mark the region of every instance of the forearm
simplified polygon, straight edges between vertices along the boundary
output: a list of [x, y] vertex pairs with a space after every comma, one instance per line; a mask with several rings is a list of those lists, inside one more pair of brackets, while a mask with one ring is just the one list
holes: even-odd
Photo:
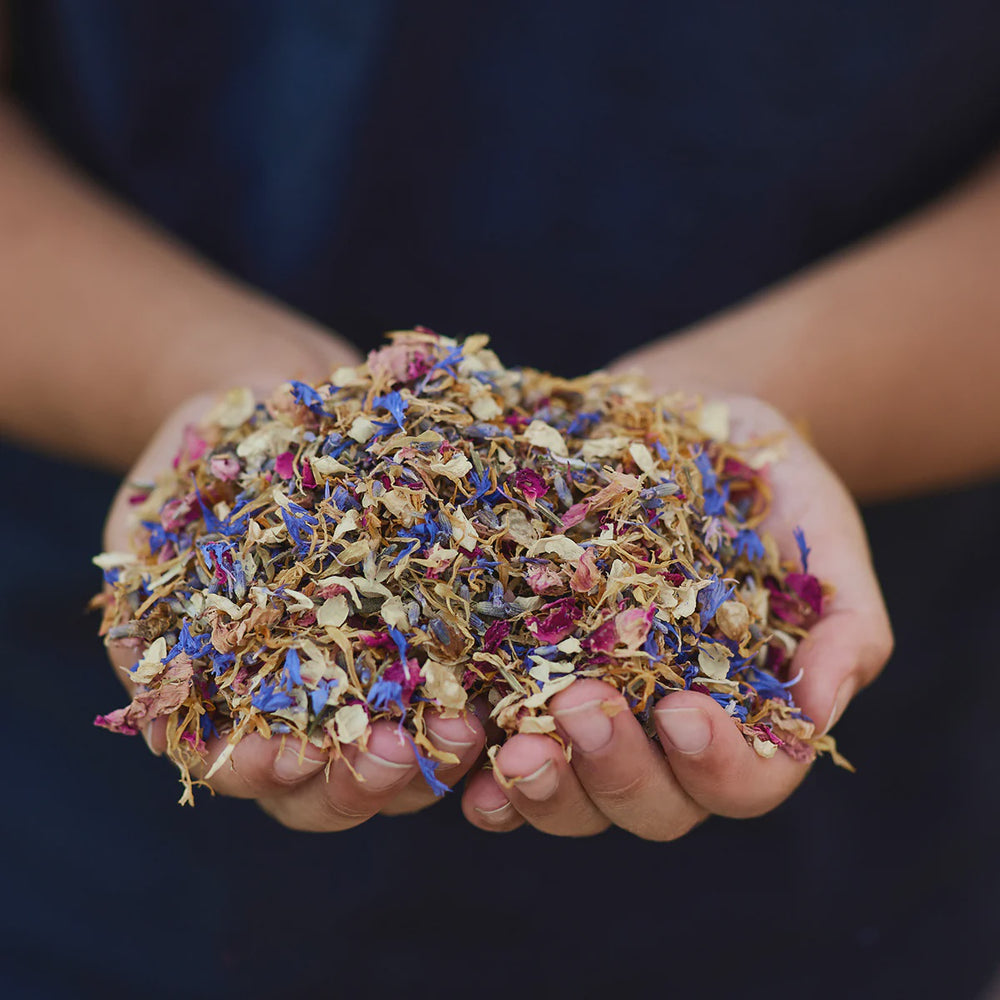
[[0, 427], [5, 435], [53, 452], [122, 469], [128, 465], [167, 413], [186, 396], [218, 386], [327, 373], [333, 364], [353, 360], [351, 348], [301, 316], [230, 279], [74, 173], [33, 131], [16, 110], [0, 100], [0, 330], [5, 356], [0, 369]]
[[996, 382], [1000, 363], [1000, 160], [949, 196], [863, 244], [857, 245], [675, 338], [633, 354], [624, 363], [640, 364], [661, 388], [689, 386], [740, 391], [759, 395], [805, 425], [817, 444], [855, 493], [864, 498], [884, 497], [974, 480], [1000, 469], [1000, 394]]

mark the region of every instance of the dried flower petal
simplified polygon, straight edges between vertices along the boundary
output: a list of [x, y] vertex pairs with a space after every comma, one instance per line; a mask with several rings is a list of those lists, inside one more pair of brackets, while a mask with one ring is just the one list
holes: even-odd
[[482, 696], [507, 732], [555, 733], [546, 702], [581, 676], [599, 676], [627, 695], [637, 715], [665, 692], [687, 686], [716, 698], [757, 753], [787, 752], [799, 760], [834, 748], [793, 705], [786, 662], [823, 607], [823, 585], [808, 572], [809, 549], [797, 531], [802, 573], [779, 561], [773, 541], [759, 530], [768, 504], [763, 453], [730, 443], [725, 408], [660, 402], [638, 395], [634, 384], [601, 374], [566, 382], [529, 369], [505, 370], [480, 334], [460, 344], [421, 329], [399, 332], [358, 369], [341, 369], [319, 386], [291, 380], [259, 406], [248, 389], [228, 392], [200, 428], [187, 429], [174, 468], [135, 495], [133, 551], [96, 557], [106, 582], [102, 631], [110, 641], [136, 643], [132, 704], [95, 720], [115, 732], [136, 733], [153, 718], [167, 716], [168, 754], [180, 767], [189, 802], [192, 768], [204, 751], [203, 733], [231, 730], [230, 747], [248, 732], [282, 732], [336, 754], [349, 743], [364, 748], [372, 721], [391, 718], [412, 741], [418, 764], [434, 791], [445, 791], [434, 769], [447, 756], [427, 740], [421, 715], [429, 703], [452, 715]]

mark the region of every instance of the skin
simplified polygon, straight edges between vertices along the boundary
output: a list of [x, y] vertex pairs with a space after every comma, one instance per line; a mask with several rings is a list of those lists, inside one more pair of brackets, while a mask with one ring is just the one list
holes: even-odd
[[[891, 652], [891, 634], [852, 496], [889, 497], [976, 480], [1000, 468], [1000, 398], [992, 383], [1000, 358], [1000, 283], [995, 280], [1000, 209], [1000, 165], [994, 161], [949, 194], [897, 224], [669, 340], [654, 342], [620, 361], [622, 367], [641, 367], [657, 388], [699, 390], [711, 395], [746, 390], [760, 399], [733, 401], [742, 430], [784, 428], [789, 435], [790, 457], [775, 470], [775, 509], [770, 526], [791, 555], [790, 529], [801, 524], [813, 548], [811, 569], [838, 588], [828, 613], [799, 650], [794, 664], [805, 671], [796, 696], [813, 719], [836, 721], [854, 694], [878, 674]], [[0, 328], [7, 363], [0, 367], [0, 425], [5, 436], [27, 445], [146, 478], [169, 461], [182, 426], [207, 408], [201, 393], [238, 383], [266, 388], [286, 378], [318, 379], [338, 365], [355, 363], [358, 355], [347, 342], [222, 272], [78, 174], [39, 137], [11, 101], [0, 101]], [[652, 840], [679, 837], [710, 813], [750, 817], [776, 806], [796, 787], [806, 771], [781, 754], [766, 762], [755, 756], [712, 700], [691, 692], [674, 693], [657, 705], [658, 745], [647, 741], [607, 687], [589, 679], [564, 691], [550, 705], [563, 732], [574, 739], [573, 763], [566, 763], [554, 741], [523, 735], [506, 741], [490, 773], [476, 766], [486, 734], [476, 716], [432, 722], [431, 731], [462, 759], [443, 779], [454, 783], [470, 770], [462, 808], [475, 826], [499, 832], [527, 823], [557, 835], [588, 836], [614, 823]], [[409, 750], [377, 726], [369, 755], [351, 760], [362, 781], [344, 765], [308, 756], [298, 768], [278, 741], [246, 740], [211, 782], [222, 793], [255, 799], [280, 822], [297, 829], [336, 830], [355, 825], [374, 813], [414, 811], [434, 801], [416, 773]], [[109, 548], [125, 529], [118, 502], [107, 520]], [[816, 450], [794, 431], [781, 412], [808, 427]], [[119, 677], [135, 651], [111, 650]], [[153, 752], [162, 751], [162, 731], [148, 733]]]

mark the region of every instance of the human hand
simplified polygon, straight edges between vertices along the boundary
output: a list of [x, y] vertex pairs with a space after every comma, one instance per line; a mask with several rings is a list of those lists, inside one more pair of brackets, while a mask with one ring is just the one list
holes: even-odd
[[[467, 819], [481, 829], [500, 832], [528, 823], [545, 832], [568, 836], [590, 835], [615, 824], [650, 840], [670, 840], [682, 835], [713, 813], [731, 817], [752, 817], [767, 812], [788, 797], [804, 777], [809, 767], [780, 752], [766, 760], [751, 749], [722, 707], [706, 694], [680, 690], [661, 699], [653, 711], [660, 743], [648, 740], [618, 691], [595, 679], [581, 679], [552, 698], [548, 706], [563, 737], [572, 744], [572, 763], [567, 762], [559, 743], [544, 735], [519, 734], [509, 738], [494, 758], [495, 770], [478, 772], [468, 781], [462, 804]], [[835, 588], [822, 617], [796, 651], [791, 670], [802, 678], [794, 689], [796, 702], [824, 733], [836, 722], [853, 696], [878, 675], [892, 651], [891, 631], [858, 512], [846, 489], [822, 459], [775, 409], [752, 397], [728, 397], [734, 441], [780, 433], [785, 437], [787, 455], [772, 467], [773, 506], [764, 528], [774, 536], [783, 557], [794, 559], [798, 549], [792, 532], [801, 526], [811, 547], [810, 571]]]
[[[416, 811], [437, 800], [418, 770], [412, 744], [401, 737], [395, 724], [382, 720], [372, 725], [366, 753], [353, 746], [345, 747], [345, 756], [331, 762], [329, 753], [310, 742], [251, 734], [243, 737], [231, 750], [226, 735], [208, 737], [205, 759], [191, 771], [194, 779], [204, 779], [215, 792], [241, 798], [256, 799], [263, 809], [284, 825], [297, 830], [334, 831], [356, 826], [378, 812], [393, 814]], [[130, 484], [152, 481], [174, 459], [186, 427], [197, 422], [215, 402], [214, 394], [205, 394], [185, 402], [163, 424], [126, 478], [113, 503], [106, 523], [104, 544], [107, 551], [128, 551], [132, 527], [129, 511]], [[432, 711], [424, 715], [427, 736], [440, 749], [457, 755], [458, 763], [440, 766], [434, 776], [449, 786], [460, 780], [480, 755], [485, 740], [483, 728], [473, 714], [447, 719]], [[135, 639], [110, 644], [108, 652], [118, 678], [131, 696], [137, 690], [127, 673], [144, 651]], [[143, 734], [152, 751], [159, 756], [166, 749], [166, 717], [150, 723]], [[214, 765], [227, 750], [231, 753], [212, 774]]]

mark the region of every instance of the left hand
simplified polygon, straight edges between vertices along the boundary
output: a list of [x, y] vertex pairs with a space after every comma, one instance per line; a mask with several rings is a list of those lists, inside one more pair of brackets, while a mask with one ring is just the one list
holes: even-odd
[[[349, 746], [343, 757], [331, 760], [329, 751], [296, 739], [268, 738], [252, 732], [231, 748], [227, 734], [207, 736], [205, 758], [190, 770], [195, 779], [202, 780], [222, 753], [231, 752], [227, 762], [205, 783], [220, 794], [257, 801], [261, 808], [284, 826], [295, 830], [333, 832], [356, 827], [377, 813], [398, 814], [417, 811], [439, 801], [420, 774], [412, 744], [400, 738], [397, 724], [383, 719], [372, 726], [366, 753]], [[204, 394], [187, 401], [169, 417], [132, 469], [114, 501], [105, 528], [105, 551], [129, 551], [134, 523], [130, 510], [131, 483], [152, 481], [170, 464], [187, 425], [196, 424], [215, 401], [215, 394]], [[459, 761], [439, 768], [435, 778], [450, 786], [458, 782], [477, 761], [485, 740], [484, 730], [474, 715], [463, 712], [459, 718], [445, 718], [437, 711], [425, 714], [427, 737], [440, 749], [454, 753]], [[132, 697], [137, 689], [128, 672], [144, 649], [127, 642], [109, 644], [108, 653], [117, 677]], [[167, 718], [163, 715], [145, 726], [144, 736], [153, 754], [162, 755], [166, 748]], [[269, 395], [271, 386], [260, 385], [261, 395]]]
[[[545, 735], [519, 734], [508, 739], [495, 758], [495, 771], [480, 771], [468, 781], [463, 800], [464, 816], [479, 829], [498, 832], [513, 830], [526, 822], [544, 832], [566, 836], [593, 835], [615, 824], [649, 840], [674, 840], [714, 813], [734, 818], [761, 815], [784, 801], [804, 778], [809, 767], [781, 752], [766, 760], [750, 748], [722, 707], [706, 694], [679, 690], [658, 701], [654, 713], [660, 742], [648, 740], [618, 691], [595, 679], [581, 679], [551, 699], [549, 706], [562, 735], [572, 743], [572, 763], [568, 763], [559, 744]], [[796, 651], [791, 673], [803, 672], [795, 691], [796, 702], [824, 733], [837, 721], [851, 699], [878, 675], [892, 652], [892, 636], [886, 609], [874, 574], [863, 525], [853, 500], [831, 469], [776, 410], [754, 397], [731, 397], [732, 437], [737, 440], [781, 431], [787, 442], [787, 457], [772, 467], [773, 507], [763, 527], [774, 536], [784, 559], [798, 558], [793, 529], [801, 526], [811, 548], [810, 571], [835, 588], [823, 615]]]

